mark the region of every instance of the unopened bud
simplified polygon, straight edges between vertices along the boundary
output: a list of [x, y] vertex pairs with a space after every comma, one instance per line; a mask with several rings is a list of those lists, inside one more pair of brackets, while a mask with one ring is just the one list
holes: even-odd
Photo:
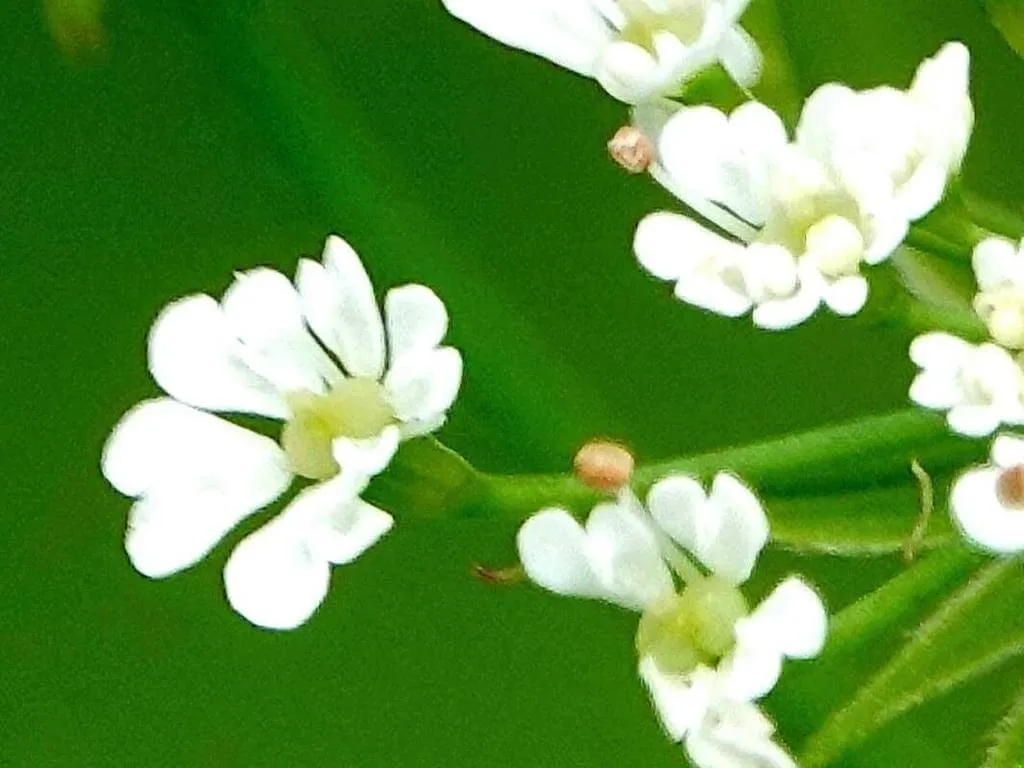
[[638, 127], [631, 125], [627, 125], [619, 128], [607, 144], [608, 151], [613, 160], [621, 167], [630, 173], [636, 174], [645, 172], [653, 162], [655, 157], [655, 148], [653, 142]]
[[997, 498], [1003, 506], [1013, 509], [1024, 509], [1024, 465], [1016, 465], [1005, 470], [999, 476], [996, 483]]
[[577, 453], [574, 460], [574, 467], [577, 477], [587, 486], [602, 491], [615, 492], [629, 483], [634, 467], [634, 459], [631, 453], [622, 445], [609, 441], [595, 440], [587, 443]]

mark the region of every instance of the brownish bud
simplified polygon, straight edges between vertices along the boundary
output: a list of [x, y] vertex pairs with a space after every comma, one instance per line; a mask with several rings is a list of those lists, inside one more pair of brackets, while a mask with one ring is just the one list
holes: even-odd
[[577, 453], [574, 460], [574, 467], [577, 477], [589, 487], [606, 492], [615, 492], [629, 483], [634, 467], [634, 457], [624, 446], [610, 441], [595, 440], [587, 443]]
[[1017, 465], [1004, 470], [998, 477], [996, 484], [996, 491], [998, 499], [1003, 506], [1013, 509], [1024, 509], [1024, 465]]
[[655, 157], [655, 148], [653, 142], [638, 127], [631, 125], [626, 125], [618, 129], [607, 145], [608, 151], [613, 160], [621, 167], [630, 173], [636, 174], [645, 172], [653, 162]]

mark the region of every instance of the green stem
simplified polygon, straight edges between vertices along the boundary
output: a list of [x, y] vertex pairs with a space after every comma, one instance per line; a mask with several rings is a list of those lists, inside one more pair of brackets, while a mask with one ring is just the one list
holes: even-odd
[[[961, 466], [979, 458], [985, 446], [950, 435], [942, 415], [917, 409], [877, 416], [757, 443], [643, 466], [634, 475], [634, 485], [641, 494], [660, 477], [679, 472], [706, 478], [721, 470], [733, 471], [765, 496], [777, 496], [842, 491], [907, 481], [910, 463], [914, 457], [934, 471]], [[561, 506], [578, 512], [587, 509], [601, 497], [570, 475], [532, 475], [516, 476], [484, 475], [481, 479], [487, 496], [486, 514], [519, 521], [545, 506]]]
[[1016, 240], [1024, 237], [1024, 214], [996, 204], [966, 190], [962, 190], [961, 195], [966, 211], [976, 224], [994, 233]]

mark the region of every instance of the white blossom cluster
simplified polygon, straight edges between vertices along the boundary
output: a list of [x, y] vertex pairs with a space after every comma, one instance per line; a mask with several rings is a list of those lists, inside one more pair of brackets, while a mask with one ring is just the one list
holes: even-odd
[[779, 678], [784, 658], [805, 659], [818, 655], [826, 638], [827, 614], [818, 594], [797, 576], [788, 578], [751, 611], [738, 587], [748, 580], [769, 534], [768, 520], [757, 498], [735, 475], [718, 473], [708, 494], [694, 477], [672, 474], [653, 485], [644, 504], [626, 487], [615, 500], [596, 505], [583, 526], [564, 509], [552, 508], [539, 511], [522, 526], [518, 536], [519, 555], [527, 574], [535, 583], [557, 594], [605, 600], [641, 614], [637, 635], [638, 669], [669, 737], [684, 744], [689, 757], [701, 768], [750, 765], [771, 768], [794, 766], [792, 758], [772, 740], [774, 728], [754, 702], [772, 689]]
[[[969, 437], [986, 437], [1002, 426], [1024, 426], [1024, 242], [1017, 244], [1000, 237], [989, 237], [978, 243], [973, 252], [973, 267], [978, 289], [973, 302], [974, 310], [987, 328], [992, 340], [977, 345], [947, 333], [935, 332], [916, 337], [910, 348], [911, 359], [922, 369], [911, 385], [910, 398], [923, 407], [947, 411], [947, 422], [953, 431]], [[996, 436], [991, 449], [991, 464], [967, 470], [955, 482], [950, 497], [950, 509], [957, 524], [968, 538], [989, 551], [1006, 554], [1024, 551], [1024, 439], [1010, 434]]]
[[952, 42], [922, 64], [906, 92], [885, 86], [859, 92], [835, 83], [819, 87], [806, 101], [792, 139], [779, 116], [760, 102], [747, 102], [728, 115], [711, 106], [680, 107], [663, 101], [636, 107], [633, 120], [645, 134], [655, 137], [656, 155], [650, 169], [655, 178], [714, 227], [678, 213], [660, 212], [646, 216], [637, 229], [634, 246], [639, 263], [655, 277], [673, 282], [677, 299], [729, 318], [751, 313], [755, 326], [775, 330], [793, 327], [811, 317], [822, 304], [841, 317], [858, 313], [869, 297], [864, 268], [885, 261], [905, 238], [910, 223], [928, 213], [939, 202], [965, 154], [974, 116], [968, 93], [968, 53], [964, 46]]

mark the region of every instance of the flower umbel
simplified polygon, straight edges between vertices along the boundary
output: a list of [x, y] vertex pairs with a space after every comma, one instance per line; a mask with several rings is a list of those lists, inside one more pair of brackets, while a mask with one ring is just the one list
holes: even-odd
[[[149, 367], [156, 381], [170, 397], [142, 402], [121, 419], [105, 445], [102, 464], [105, 476], [121, 492], [137, 499], [129, 515], [126, 548], [133, 565], [146, 576], [161, 578], [191, 566], [207, 554], [235, 525], [284, 493], [295, 475], [320, 482], [303, 490], [275, 519], [243, 540], [233, 552], [223, 574], [231, 605], [254, 624], [282, 630], [306, 621], [327, 594], [331, 564], [350, 563], [392, 527], [391, 516], [359, 499], [370, 478], [387, 467], [400, 441], [438, 429], [459, 388], [462, 368], [461, 354], [441, 344], [449, 322], [443, 304], [430, 289], [415, 284], [394, 288], [386, 296], [383, 320], [369, 279], [356, 253], [335, 235], [327, 240], [322, 262], [301, 260], [294, 284], [275, 270], [261, 268], [239, 274], [219, 303], [205, 294], [187, 297], [169, 305], [156, 319], [149, 337]], [[207, 412], [247, 413], [283, 421], [280, 444]]]
[[708, 66], [720, 61], [729, 74], [742, 86], [749, 87], [758, 80], [762, 59], [755, 41], [737, 24], [750, 0], [569, 0], [560, 3], [547, 0], [442, 0], [449, 12], [486, 34], [506, 44], [541, 56], [559, 65], [597, 80], [612, 97], [633, 104], [676, 93], [684, 82]]

